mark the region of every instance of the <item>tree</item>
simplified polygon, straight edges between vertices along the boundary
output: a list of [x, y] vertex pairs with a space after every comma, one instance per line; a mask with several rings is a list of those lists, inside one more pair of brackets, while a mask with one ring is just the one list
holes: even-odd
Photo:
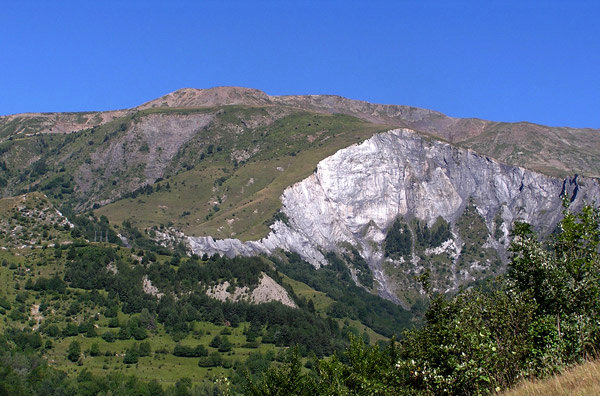
[[91, 346], [90, 351], [90, 355], [93, 356], [99, 356], [100, 354], [100, 349], [98, 343], [93, 343]]
[[155, 318], [154, 320], [154, 315], [151, 314], [147, 308], [143, 308], [140, 314], [139, 319], [139, 325], [144, 328], [150, 330], [154, 330], [156, 327]]
[[210, 341], [209, 346], [215, 348], [219, 348], [221, 344], [222, 340], [221, 341], [221, 336], [217, 335]]
[[598, 253], [600, 242], [600, 209], [589, 205], [584, 206], [578, 214], [570, 212], [567, 199], [564, 205], [563, 218], [558, 227], [558, 233], [547, 243], [540, 242], [530, 226], [524, 223], [515, 224], [510, 250], [513, 255], [508, 274], [512, 287], [519, 292], [530, 292], [537, 305], [538, 322], [533, 329], [536, 342], [534, 349], [537, 353], [539, 366], [548, 365], [548, 360], [553, 361], [555, 365], [560, 366], [567, 362], [594, 354], [598, 347], [600, 327], [600, 257]]
[[149, 356], [151, 353], [151, 347], [149, 342], [147, 340], [146, 342], [142, 342], [139, 347], [139, 355], [140, 357]]
[[245, 394], [253, 396], [262, 396], [313, 395], [318, 394], [313, 378], [302, 371], [301, 359], [297, 347], [287, 356], [284, 366], [271, 366], [257, 384], [247, 373], [246, 377]]
[[137, 344], [134, 344], [132, 347], [126, 350], [126, 353], [123, 359], [123, 363], [126, 364], [135, 364], [138, 362], [139, 358], [139, 350]]
[[228, 337], [227, 336], [223, 336], [221, 339], [221, 341], [218, 347], [218, 351], [221, 352], [230, 352], [233, 346]]
[[70, 361], [75, 362], [79, 360], [81, 353], [81, 347], [78, 341], [72, 341], [69, 346], [67, 352], [67, 357]]

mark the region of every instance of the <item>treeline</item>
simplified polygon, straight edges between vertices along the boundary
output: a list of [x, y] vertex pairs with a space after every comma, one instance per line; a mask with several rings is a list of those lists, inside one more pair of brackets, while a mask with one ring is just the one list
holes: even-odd
[[[343, 349], [347, 342], [336, 321], [318, 315], [305, 304], [300, 309], [288, 307], [278, 303], [252, 304], [245, 302], [221, 302], [205, 294], [208, 287], [228, 281], [232, 291], [237, 287], [247, 287], [251, 290], [257, 286], [263, 273], [282, 283], [282, 278], [263, 257], [239, 257], [231, 259], [214, 256], [203, 261], [196, 257], [185, 258], [175, 255], [168, 262], [160, 262], [153, 256], [144, 264], [134, 259], [124, 260], [116, 250], [107, 246], [88, 245], [79, 247], [72, 247], [67, 250], [65, 269], [65, 280], [72, 287], [90, 290], [104, 290], [108, 292], [107, 304], [118, 301], [123, 312], [129, 314], [141, 313], [145, 309], [162, 324], [170, 334], [187, 334], [195, 321], [207, 321], [219, 325], [237, 326], [240, 322], [250, 322], [253, 327], [260, 329], [263, 343], [272, 343], [278, 346], [300, 345], [303, 352], [324, 356]], [[142, 288], [144, 277], [161, 292], [161, 298], [147, 294]], [[289, 295], [297, 299], [291, 288], [287, 287]], [[106, 307], [114, 311], [114, 304]]]
[[305, 283], [314, 289], [325, 293], [335, 301], [327, 311], [328, 316], [336, 318], [343, 318], [347, 317], [358, 320], [365, 325], [385, 336], [390, 337], [413, 325], [414, 313], [405, 310], [401, 307], [387, 300], [371, 294], [355, 284], [345, 263], [334, 252], [326, 255], [329, 265], [316, 269], [295, 253], [288, 253], [285, 260], [274, 259], [277, 269], [291, 278]]
[[262, 273], [265, 273], [281, 283], [281, 277], [272, 267], [270, 263], [259, 257], [238, 257], [230, 259], [225, 257], [213, 256], [209, 258], [205, 256], [201, 261], [196, 255], [188, 259], [174, 254], [170, 262], [154, 262], [149, 265], [146, 272], [153, 284], [166, 292], [172, 291], [191, 290], [201, 288], [226, 281], [230, 282], [230, 287], [241, 287], [246, 286], [252, 289], [258, 285]]
[[302, 371], [298, 355], [284, 365], [274, 366], [258, 381], [249, 379], [245, 392], [249, 395], [274, 395], [278, 394], [301, 395], [480, 395], [493, 393], [509, 388], [524, 378], [540, 378], [556, 372], [568, 365], [597, 357], [600, 349], [600, 209], [587, 206], [578, 214], [565, 211], [558, 233], [542, 243], [528, 224], [515, 223], [511, 247], [512, 259], [506, 277], [497, 279], [485, 288], [463, 291], [450, 298], [434, 294], [423, 327], [405, 332], [399, 343], [393, 343], [386, 349], [371, 347], [355, 340], [340, 360], [336, 357], [321, 359], [310, 372]]

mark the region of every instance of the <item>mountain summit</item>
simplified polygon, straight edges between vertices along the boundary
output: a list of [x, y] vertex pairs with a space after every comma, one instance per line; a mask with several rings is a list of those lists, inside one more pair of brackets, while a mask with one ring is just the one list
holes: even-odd
[[238, 87], [227, 87], [217, 87], [206, 89], [183, 88], [143, 104], [135, 108], [141, 110], [151, 108], [163, 107], [182, 108], [211, 107], [229, 105], [264, 106], [272, 104], [270, 97], [265, 93], [257, 89]]

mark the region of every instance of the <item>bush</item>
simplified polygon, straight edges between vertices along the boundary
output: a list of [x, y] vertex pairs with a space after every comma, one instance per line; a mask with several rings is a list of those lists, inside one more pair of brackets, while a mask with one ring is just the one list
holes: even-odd
[[231, 351], [233, 346], [228, 337], [227, 336], [223, 336], [220, 343], [218, 347], [218, 351], [221, 352], [227, 352]]
[[136, 344], [134, 344], [131, 348], [127, 349], [125, 355], [123, 359], [123, 363], [126, 364], [135, 364], [138, 362], [139, 358], [139, 352], [138, 348]]
[[67, 352], [67, 359], [73, 362], [77, 362], [79, 360], [81, 353], [81, 349], [80, 345], [78, 341], [72, 341], [69, 346]]
[[101, 337], [104, 341], [111, 343], [115, 341], [116, 337], [117, 338], [115, 333], [112, 331], [108, 331], [104, 333], [103, 333]]
[[222, 365], [223, 361], [222, 357], [221, 357], [220, 353], [216, 352], [212, 352], [211, 354], [205, 357], [200, 358], [197, 364], [201, 367], [218, 367]]
[[174, 348], [173, 355], [181, 357], [203, 357], [208, 356], [208, 351], [204, 346], [200, 344], [195, 347], [185, 346], [178, 344]]
[[90, 351], [90, 356], [100, 356], [100, 349], [98, 344], [97, 343], [93, 343], [91, 346]]
[[149, 342], [142, 342], [139, 347], [139, 356], [142, 357], [149, 356], [151, 353], [151, 347]]
[[73, 323], [68, 323], [62, 332], [63, 337], [66, 337], [75, 336], [79, 334], [79, 329], [77, 325]]

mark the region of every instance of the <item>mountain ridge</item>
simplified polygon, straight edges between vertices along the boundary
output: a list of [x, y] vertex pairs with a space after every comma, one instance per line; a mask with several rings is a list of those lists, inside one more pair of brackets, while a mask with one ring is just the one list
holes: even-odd
[[0, 142], [16, 134], [49, 133], [53, 132], [66, 133], [76, 132], [92, 127], [103, 125], [115, 119], [144, 111], [166, 109], [192, 109], [228, 106], [275, 107], [298, 109], [304, 111], [327, 114], [345, 114], [373, 123], [412, 129], [460, 146], [470, 148], [506, 163], [521, 166], [554, 176], [563, 177], [575, 173], [593, 177], [600, 177], [600, 129], [586, 128], [553, 127], [527, 122], [508, 122], [490, 121], [477, 118], [461, 118], [451, 117], [437, 111], [403, 105], [375, 104], [334, 95], [293, 95], [271, 96], [257, 89], [238, 87], [215, 87], [206, 89], [182, 88], [129, 109], [101, 112], [73, 113], [26, 113], [0, 117]]
[[173, 248], [178, 254], [219, 255], [289, 255], [297, 265], [346, 268], [356, 286], [412, 310], [426, 303], [424, 292], [415, 280], [429, 268], [434, 291], [452, 293], [505, 271], [511, 226], [518, 220], [527, 221], [543, 233], [550, 233], [561, 216], [562, 194], [569, 193], [575, 209], [600, 197], [600, 135], [598, 131], [548, 127], [527, 123], [506, 123], [448, 117], [439, 112], [407, 106], [373, 104], [330, 95], [272, 96], [253, 88], [219, 87], [201, 90], [186, 87], [131, 109], [99, 113], [64, 113], [3, 117], [0, 125], [0, 196], [12, 196], [34, 191], [42, 192], [68, 217], [100, 218], [104, 226], [115, 234], [146, 235]]

